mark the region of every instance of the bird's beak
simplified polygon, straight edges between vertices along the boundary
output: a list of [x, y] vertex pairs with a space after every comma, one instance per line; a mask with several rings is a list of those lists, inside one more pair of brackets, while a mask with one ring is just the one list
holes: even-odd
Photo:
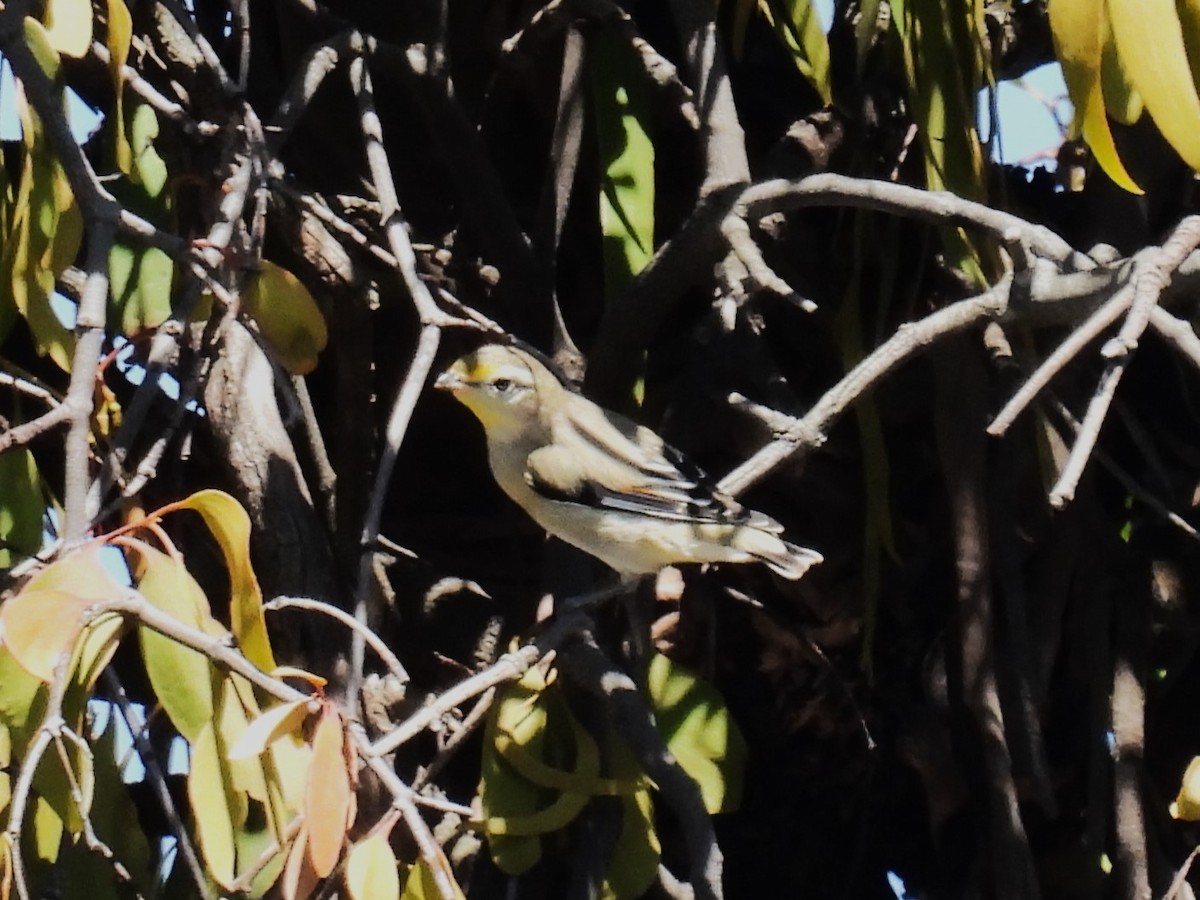
[[454, 393], [466, 386], [466, 380], [463, 373], [455, 366], [443, 372], [435, 381], [434, 388]]

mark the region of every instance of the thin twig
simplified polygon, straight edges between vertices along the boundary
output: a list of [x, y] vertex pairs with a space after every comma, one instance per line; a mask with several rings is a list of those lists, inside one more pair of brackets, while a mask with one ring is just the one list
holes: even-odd
[[[122, 65], [119, 70], [121, 81], [157, 112], [164, 117], [176, 123], [187, 133], [211, 136], [219, 132], [219, 126], [214, 123], [205, 121], [197, 122], [181, 104], [167, 97], [151, 84], [135, 69], [128, 65]], [[94, 40], [90, 52], [106, 66], [111, 66], [111, 55], [106, 45]]]
[[928, 349], [931, 344], [975, 325], [986, 319], [999, 317], [1006, 308], [1010, 278], [1006, 276], [1001, 282], [979, 295], [954, 303], [916, 322], [904, 325], [824, 394], [805, 416], [793, 420], [787, 431], [723, 478], [718, 486], [721, 491], [733, 495], [741, 493], [796, 453], [822, 445], [829, 426], [885, 376], [902, 363]]
[[374, 650], [390, 671], [402, 684], [410, 682], [409, 675], [397, 657], [375, 633], [345, 611], [319, 600], [300, 597], [276, 597], [262, 606], [265, 611], [273, 611], [292, 608], [317, 611], [334, 619], [361, 634], [364, 641]]
[[579, 628], [588, 620], [580, 611], [558, 615], [547, 630], [520, 649], [503, 655], [494, 664], [434, 697], [418, 711], [374, 742], [371, 752], [382, 756], [390, 753], [468, 700], [506, 682], [518, 680], [535, 663]]
[[53, 410], [61, 405], [61, 401], [51, 389], [37, 383], [29, 377], [23, 377], [0, 369], [0, 386], [10, 387], [19, 392], [44, 403]]
[[[88, 505], [94, 516], [98, 515], [111, 484], [121, 481], [130, 450], [135, 444], [154, 402], [160, 395], [158, 380], [178, 355], [181, 342], [194, 309], [206, 286], [226, 307], [235, 302], [209, 272], [218, 270], [224, 263], [224, 254], [236, 235], [251, 185], [253, 166], [244, 128], [231, 131], [233, 143], [225, 147], [229, 173], [222, 185], [221, 198], [213, 223], [203, 241], [194, 248], [189, 244], [186, 254], [177, 258], [193, 276], [172, 307], [171, 315], [156, 331], [151, 343], [143, 379], [126, 410], [112, 449], [89, 491]], [[126, 497], [134, 490], [139, 490], [154, 473], [158, 461], [183, 417], [188, 403], [199, 390], [199, 371], [182, 380], [189, 389], [182, 388], [167, 429], [159, 436], [138, 465], [133, 488], [127, 485], [123, 493]]]
[[268, 132], [268, 147], [272, 156], [276, 155], [289, 137], [326, 77], [335, 70], [356, 41], [361, 41], [356, 32], [345, 30], [323, 43], [314, 45], [307, 51], [297, 68], [297, 73], [282, 96], [274, 114], [270, 120]]
[[71, 418], [71, 408], [63, 404], [32, 420], [13, 427], [0, 434], [0, 453], [14, 446], [23, 446], [41, 435], [69, 422]]
[[427, 824], [420, 815], [412, 789], [401, 780], [392, 767], [376, 750], [360, 724], [352, 722], [348, 727], [350, 739], [357, 753], [380, 779], [393, 797], [393, 803], [400, 812], [406, 824], [433, 876], [442, 900], [456, 900], [461, 894], [451, 872], [450, 865]]
[[103, 674], [106, 690], [117, 710], [121, 714], [132, 737], [134, 745], [169, 827], [177, 842], [177, 846], [199, 896], [205, 898], [211, 896], [204, 869], [188, 831], [174, 803], [155, 750], [145, 734], [146, 724], [132, 706], [121, 681], [110, 666]]
[[1004, 434], [1020, 414], [1063, 368], [1128, 309], [1133, 298], [1132, 286], [1127, 285], [1116, 293], [1063, 340], [1022, 385], [996, 416], [987, 429], [988, 434], [997, 437]]
[[[1099, 447], [1093, 451], [1093, 456], [1122, 486], [1128, 493], [1181, 531], [1192, 540], [1200, 542], [1200, 532], [1179, 514], [1171, 510], [1167, 505], [1131, 476], [1128, 472]], [[1048, 409], [1058, 421], [1057, 425], [1064, 426], [1076, 439], [1082, 425], [1065, 404], [1051, 394], [1045, 400]]]
[[1178, 318], [1163, 308], [1156, 306], [1151, 310], [1149, 325], [1174, 347], [1190, 362], [1200, 370], [1200, 340], [1193, 327], [1188, 321]]
[[1117, 338], [1107, 344], [1101, 352], [1109, 361], [1086, 410], [1079, 434], [1060, 475], [1049, 496], [1049, 502], [1056, 508], [1061, 508], [1073, 498], [1075, 489], [1093, 451], [1119, 383], [1155, 307], [1171, 280], [1173, 274], [1200, 244], [1200, 217], [1190, 216], [1182, 221], [1162, 247], [1142, 251], [1135, 257], [1131, 281], [1134, 293], [1129, 314]]
[[495, 698], [496, 690], [494, 687], [485, 691], [446, 742], [439, 750], [437, 754], [414, 780], [413, 788], [416, 792], [435, 779], [441, 770], [446, 765], [463, 742], [483, 721]]
[[1195, 860], [1200, 853], [1200, 845], [1196, 845], [1190, 853], [1178, 870], [1162, 900], [1175, 900], [1180, 894], [1186, 882], [1187, 876]]
[[[371, 554], [378, 533], [384, 500], [398, 454], [418, 399], [428, 378], [441, 341], [441, 328], [449, 318], [437, 306], [428, 289], [417, 273], [415, 255], [402, 217], [394, 179], [383, 140], [381, 125], [375, 105], [372, 83], [363, 44], [358, 42], [359, 53], [350, 63], [350, 81], [359, 104], [360, 120], [371, 177], [381, 206], [381, 218], [391, 251], [423, 327], [407, 374], [394, 400], [385, 431], [385, 440], [362, 529], [360, 543], [362, 551], [355, 591], [355, 617], [364, 624], [368, 621], [368, 596], [372, 577]], [[362, 676], [363, 646], [360, 635], [356, 630], [351, 657], [351, 695], [355, 694]]]

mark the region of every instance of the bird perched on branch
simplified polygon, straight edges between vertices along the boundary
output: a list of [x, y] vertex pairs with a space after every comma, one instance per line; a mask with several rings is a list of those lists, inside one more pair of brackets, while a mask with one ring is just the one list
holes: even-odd
[[748, 509], [715, 491], [702, 472], [651, 430], [599, 406], [569, 388], [534, 355], [512, 346], [490, 343], [458, 359], [437, 379], [435, 387], [448, 391], [475, 414], [485, 429], [491, 470], [502, 489], [548, 532], [602, 560], [624, 577], [653, 573], [670, 564], [763, 562], [786, 579], [798, 579], [823, 556], [781, 539], [782, 526], [766, 515]]

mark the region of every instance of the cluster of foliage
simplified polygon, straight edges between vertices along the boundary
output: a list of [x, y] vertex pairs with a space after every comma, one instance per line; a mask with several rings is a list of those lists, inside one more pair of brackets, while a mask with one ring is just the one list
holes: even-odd
[[[835, 0], [828, 30], [811, 0], [455, 0], [390, 5], [308, 0], [12, 0], [0, 6], [0, 44], [21, 135], [0, 156], [0, 711], [0, 900], [13, 896], [553, 897], [892, 896], [897, 875], [916, 896], [1183, 896], [1200, 807], [1198, 616], [1196, 283], [1200, 276], [1194, 169], [1200, 169], [1200, 3], [1190, 0]], [[593, 562], [545, 538], [496, 491], [473, 421], [424, 389], [441, 360], [501, 335], [542, 349], [592, 396], [653, 426], [827, 560], [796, 585], [757, 570], [668, 572], [619, 603], [592, 590], [604, 579]], [[1050, 171], [1000, 166], [979, 129], [981, 96], [1058, 60], [1077, 114]], [[94, 133], [77, 142], [68, 110], [80, 101], [102, 116]]]

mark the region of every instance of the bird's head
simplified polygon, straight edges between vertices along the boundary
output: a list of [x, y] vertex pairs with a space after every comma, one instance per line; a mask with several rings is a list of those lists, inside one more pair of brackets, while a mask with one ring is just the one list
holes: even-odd
[[488, 344], [459, 358], [435, 380], [435, 387], [449, 392], [475, 414], [491, 437], [522, 433], [539, 415], [538, 388], [546, 383], [541, 375], [558, 385], [557, 379], [531, 356], [515, 348], [497, 344]]

